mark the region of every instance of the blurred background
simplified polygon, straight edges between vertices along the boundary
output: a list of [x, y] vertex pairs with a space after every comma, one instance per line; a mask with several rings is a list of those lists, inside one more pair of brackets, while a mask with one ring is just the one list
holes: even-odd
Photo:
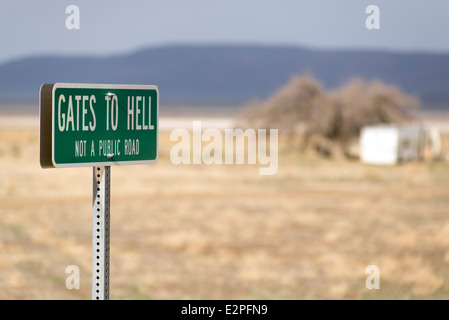
[[[449, 3], [442, 1], [341, 1], [175, 1], [155, 3], [146, 1], [24, 1], [1, 3], [0, 7], [0, 299], [89, 299], [91, 295], [92, 195], [92, 168], [42, 169], [39, 164], [39, 89], [42, 83], [74, 83], [157, 84], [160, 94], [160, 123], [159, 160], [156, 165], [112, 167], [111, 244], [111, 299], [449, 299], [449, 97], [449, 44], [445, 38], [449, 25]], [[279, 169], [274, 176], [259, 176], [259, 165], [173, 165], [170, 160], [170, 132], [178, 127], [192, 130], [193, 120], [201, 120], [205, 127], [279, 129]], [[65, 285], [67, 265], [80, 267], [81, 289], [69, 291]], [[376, 265], [380, 271], [380, 290], [369, 290], [365, 285], [368, 265]], [[79, 8], [79, 20], [66, 8], [72, 4]], [[366, 9], [374, 3], [379, 13]]]

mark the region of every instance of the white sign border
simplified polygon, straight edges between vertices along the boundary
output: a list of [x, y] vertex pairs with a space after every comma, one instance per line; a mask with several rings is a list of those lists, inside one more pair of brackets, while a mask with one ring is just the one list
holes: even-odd
[[[119, 165], [132, 165], [153, 164], [157, 162], [159, 154], [159, 91], [157, 85], [143, 85], [121, 84], [99, 84], [77, 83], [55, 83], [52, 90], [52, 122], [51, 126], [52, 130], [52, 156], [51, 158], [54, 168], [86, 167]], [[117, 161], [92, 162], [90, 163], [85, 162], [79, 163], [69, 163], [57, 164], [55, 161], [55, 154], [54, 150], [55, 140], [55, 92], [57, 88], [96, 89], [119, 89], [142, 90], [155, 90], [157, 94], [157, 119], [156, 142], [156, 158], [152, 160]]]

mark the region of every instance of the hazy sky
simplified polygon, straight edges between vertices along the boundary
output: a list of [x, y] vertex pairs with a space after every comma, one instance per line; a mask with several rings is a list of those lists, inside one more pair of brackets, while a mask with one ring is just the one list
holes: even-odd
[[[217, 43], [301, 45], [318, 48], [370, 48], [406, 51], [449, 52], [449, 0], [418, 1], [410, 0], [303, 0], [174, 0], [156, 1], [130, 0], [126, 1], [86, 0], [2, 0], [0, 6], [0, 63], [30, 55], [41, 54], [103, 55], [128, 52], [142, 47], [184, 43], [205, 44]], [[368, 30], [365, 26], [365, 20], [370, 15], [365, 13], [366, 6], [376, 4], [380, 10], [380, 30]], [[80, 8], [80, 30], [70, 30], [66, 29], [66, 7], [73, 4]]]

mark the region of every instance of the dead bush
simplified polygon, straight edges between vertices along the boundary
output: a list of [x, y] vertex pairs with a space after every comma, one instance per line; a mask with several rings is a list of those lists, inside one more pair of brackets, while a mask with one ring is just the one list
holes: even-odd
[[[329, 92], [325, 91], [319, 81], [310, 75], [292, 77], [288, 83], [276, 92], [265, 101], [253, 101], [246, 106], [242, 115], [240, 125], [256, 128], [278, 129], [280, 134], [291, 136], [299, 135], [303, 136], [302, 147], [318, 150], [331, 150], [331, 156], [338, 156], [344, 153], [348, 142], [355, 139], [363, 126], [384, 123], [403, 123], [412, 119], [412, 112], [418, 105], [418, 100], [414, 96], [406, 94], [394, 86], [385, 84], [379, 81], [367, 82], [360, 79], [353, 79], [340, 87]], [[326, 141], [326, 147], [317, 145], [317, 141]]]

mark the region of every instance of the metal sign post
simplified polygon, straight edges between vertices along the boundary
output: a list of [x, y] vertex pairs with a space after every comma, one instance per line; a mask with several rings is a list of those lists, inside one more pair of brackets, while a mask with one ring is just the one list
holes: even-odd
[[93, 232], [92, 275], [92, 300], [109, 300], [109, 279], [110, 245], [110, 166], [93, 167]]

